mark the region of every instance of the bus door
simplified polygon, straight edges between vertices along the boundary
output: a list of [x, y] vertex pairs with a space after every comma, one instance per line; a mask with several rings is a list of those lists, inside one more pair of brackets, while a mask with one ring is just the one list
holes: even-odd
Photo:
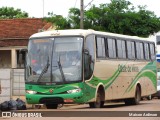
[[84, 83], [84, 87], [85, 101], [88, 101], [90, 99], [91, 95], [91, 91], [92, 91], [90, 86], [88, 85], [89, 79], [90, 79], [92, 75], [91, 64], [91, 56], [90, 56], [88, 51], [86, 50], [84, 53], [84, 76], [85, 82]]

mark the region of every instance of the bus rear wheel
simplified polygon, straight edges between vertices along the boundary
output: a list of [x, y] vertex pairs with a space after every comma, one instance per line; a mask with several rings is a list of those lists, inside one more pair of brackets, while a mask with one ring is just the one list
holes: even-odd
[[49, 109], [57, 109], [58, 105], [59, 104], [46, 104], [46, 108]]
[[102, 108], [104, 104], [104, 100], [103, 102], [101, 98], [102, 98], [100, 91], [99, 93], [99, 91], [97, 92], [96, 101], [94, 102], [90, 102], [89, 104], [90, 108]]
[[152, 100], [152, 95], [150, 95], [146, 98], [149, 100]]
[[126, 99], [125, 102], [126, 105], [138, 105], [141, 99], [141, 91], [139, 86], [137, 86], [136, 89], [135, 93], [135, 97], [134, 98]]

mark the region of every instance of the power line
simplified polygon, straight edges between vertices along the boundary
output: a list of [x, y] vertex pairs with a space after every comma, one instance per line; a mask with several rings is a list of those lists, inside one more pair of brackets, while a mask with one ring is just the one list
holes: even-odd
[[77, 1], [77, 0], [75, 2], [74, 9], [76, 7]]
[[90, 1], [84, 8], [84, 9], [88, 7], [88, 5], [90, 5], [94, 0]]

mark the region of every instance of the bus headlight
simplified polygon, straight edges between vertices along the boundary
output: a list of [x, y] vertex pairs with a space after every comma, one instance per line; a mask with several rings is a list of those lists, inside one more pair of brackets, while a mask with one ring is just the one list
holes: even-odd
[[26, 93], [29, 94], [36, 94], [38, 92], [30, 90], [26, 90]]
[[81, 89], [79, 88], [76, 89], [68, 90], [67, 93], [76, 93], [81, 91]]

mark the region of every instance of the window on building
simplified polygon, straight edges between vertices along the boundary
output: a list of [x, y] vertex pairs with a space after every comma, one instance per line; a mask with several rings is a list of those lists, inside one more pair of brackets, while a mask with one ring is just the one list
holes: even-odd
[[[26, 52], [21, 52], [21, 53], [20, 55], [20, 50], [17, 50], [17, 68], [24, 68], [25, 64], [25, 60]], [[22, 61], [19, 60], [22, 58]]]

